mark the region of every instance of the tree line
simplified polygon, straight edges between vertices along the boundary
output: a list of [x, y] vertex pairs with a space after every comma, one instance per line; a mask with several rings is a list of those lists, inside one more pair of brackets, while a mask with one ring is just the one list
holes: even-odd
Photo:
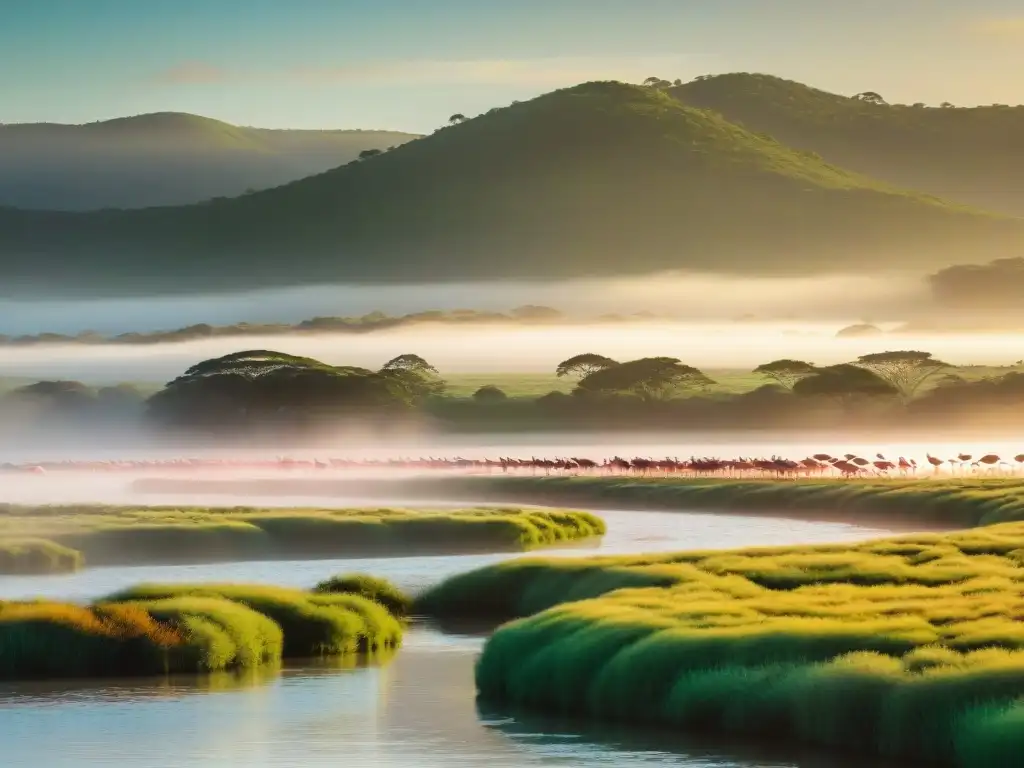
[[251, 431], [297, 435], [347, 421], [386, 424], [427, 421], [442, 429], [609, 428], [799, 428], [845, 424], [914, 425], [999, 413], [1000, 423], [1014, 420], [1024, 401], [1024, 373], [1013, 372], [972, 382], [956, 374], [954, 367], [927, 352], [910, 350], [872, 353], [843, 364], [822, 366], [794, 359], [773, 360], [752, 369], [764, 383], [743, 393], [726, 393], [704, 372], [673, 357], [650, 357], [621, 361], [595, 353], [580, 354], [558, 363], [555, 375], [573, 380], [571, 392], [553, 391], [538, 397], [511, 397], [496, 385], [481, 386], [470, 398], [452, 396], [441, 373], [425, 359], [413, 353], [398, 355], [377, 369], [331, 365], [315, 359], [268, 350], [246, 350], [199, 362], [149, 397], [132, 386], [90, 388], [78, 382], [39, 382], [12, 390], [0, 398], [0, 424], [77, 425], [97, 426], [116, 419], [158, 430], [243, 435]]

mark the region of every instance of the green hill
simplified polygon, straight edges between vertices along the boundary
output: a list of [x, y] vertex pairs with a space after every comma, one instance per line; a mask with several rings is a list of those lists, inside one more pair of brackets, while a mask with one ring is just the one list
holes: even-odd
[[0, 254], [6, 289], [75, 292], [206, 290], [326, 282], [407, 281], [569, 277], [634, 274], [674, 268], [748, 274], [800, 274], [928, 267], [981, 259], [1024, 245], [1024, 223], [979, 213], [885, 186], [747, 131], [710, 112], [688, 107], [658, 90], [615, 83], [587, 83], [491, 112], [369, 159], [267, 191], [201, 205], [81, 214], [0, 210]]
[[764, 132], [793, 147], [817, 153], [830, 162], [897, 184], [968, 204], [1024, 217], [1024, 106], [996, 106], [958, 108], [918, 105], [879, 104], [827, 92], [773, 76], [757, 74], [729, 74], [702, 78], [667, 91], [688, 105], [715, 110], [727, 119], [755, 131]]
[[417, 138], [412, 134], [382, 131], [273, 130], [241, 127], [197, 115], [166, 112], [114, 119], [82, 125], [45, 124], [0, 124], [0, 204], [28, 208], [80, 210], [113, 207], [133, 208], [146, 206], [193, 203], [219, 196], [238, 196], [247, 190], [274, 187], [346, 163], [366, 149], [383, 149]]

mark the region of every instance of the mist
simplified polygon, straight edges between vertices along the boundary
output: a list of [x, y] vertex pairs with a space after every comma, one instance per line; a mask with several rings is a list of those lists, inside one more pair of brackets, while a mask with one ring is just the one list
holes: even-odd
[[445, 374], [479, 372], [552, 372], [559, 361], [583, 352], [600, 353], [616, 359], [631, 359], [646, 356], [672, 356], [701, 369], [748, 368], [781, 357], [801, 359], [820, 365], [845, 362], [863, 354], [891, 349], [924, 349], [953, 364], [1005, 365], [1022, 357], [1019, 334], [901, 334], [835, 338], [847, 321], [833, 322], [651, 322], [616, 324], [548, 326], [458, 326], [427, 324], [365, 334], [337, 334], [224, 337], [194, 341], [149, 345], [42, 345], [6, 348], [0, 363], [0, 376], [40, 379], [70, 379], [98, 385], [121, 382], [167, 382], [198, 361], [245, 349], [271, 349], [335, 363], [376, 369], [395, 355], [412, 352], [423, 356]]
[[264, 323], [293, 323], [316, 316], [360, 316], [377, 310], [394, 315], [431, 310], [470, 309], [500, 311], [527, 304], [547, 304], [572, 315], [628, 314], [645, 311], [680, 319], [731, 319], [747, 315], [762, 318], [909, 320], [929, 301], [925, 284], [918, 275], [844, 276], [797, 278], [738, 278], [701, 274], [664, 273], [641, 278], [559, 281], [302, 287], [248, 292], [86, 300], [47, 299], [33, 300], [0, 300], [0, 334], [15, 335], [48, 332], [74, 334], [87, 330], [108, 334], [165, 330], [198, 323], [225, 325], [241, 322]]

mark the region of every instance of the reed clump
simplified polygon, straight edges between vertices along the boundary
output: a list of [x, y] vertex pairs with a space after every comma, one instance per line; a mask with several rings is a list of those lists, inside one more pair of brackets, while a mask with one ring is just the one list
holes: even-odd
[[475, 674], [482, 699], [563, 714], [749, 736], [785, 739], [905, 761], [926, 761], [969, 768], [1024, 765], [1024, 524], [1013, 523], [948, 534], [920, 534], [849, 545], [759, 548], [573, 561], [535, 558], [491, 566], [447, 581], [418, 600], [416, 610], [448, 618], [492, 604], [498, 614], [526, 616], [501, 626], [485, 646]]
[[412, 599], [387, 580], [364, 574], [353, 573], [334, 576], [318, 583], [313, 589], [314, 593], [329, 594], [348, 594], [360, 596], [382, 605], [394, 616], [404, 617], [408, 614], [412, 604]]
[[[384, 604], [358, 594], [310, 592], [260, 585], [211, 584], [207, 585], [141, 585], [110, 596], [89, 606], [40, 601], [0, 602], [0, 679], [32, 679], [155, 675], [249, 669], [281, 663], [283, 659], [390, 653], [400, 644], [404, 628], [401, 614], [391, 612]], [[399, 591], [385, 582], [376, 582], [379, 592], [401, 596]]]
[[473, 508], [443, 512], [402, 509], [289, 509], [63, 506], [28, 507], [0, 505], [0, 573], [3, 568], [5, 549], [21, 552], [26, 536], [34, 538], [32, 557], [20, 556], [19, 562], [72, 562], [79, 565], [171, 564], [285, 558], [313, 559], [352, 556], [388, 556], [519, 551], [602, 535], [606, 530], [602, 519], [585, 512], [515, 508]]
[[0, 575], [37, 575], [75, 572], [84, 565], [84, 558], [80, 552], [52, 541], [35, 538], [14, 538], [4, 540], [0, 538]]

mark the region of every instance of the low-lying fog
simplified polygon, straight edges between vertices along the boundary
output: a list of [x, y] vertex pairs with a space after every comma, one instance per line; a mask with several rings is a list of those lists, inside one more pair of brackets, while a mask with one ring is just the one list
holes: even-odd
[[405, 353], [418, 353], [446, 374], [465, 372], [551, 372], [559, 361], [582, 352], [595, 352], [620, 360], [648, 356], [671, 356], [703, 369], [749, 368], [780, 357], [802, 359], [821, 365], [845, 362], [862, 354], [893, 349], [924, 349], [953, 364], [1010, 364], [1022, 356], [1021, 336], [1013, 334], [947, 335], [878, 335], [865, 337], [835, 338], [844, 322], [708, 323], [689, 322], [655, 323], [644, 322], [610, 325], [548, 326], [477, 326], [423, 325], [365, 334], [341, 334], [226, 337], [187, 342], [149, 345], [45, 345], [5, 348], [0, 356], [0, 376], [79, 380], [97, 384], [124, 381], [164, 383], [198, 361], [245, 349], [270, 349], [319, 359], [325, 362], [377, 368], [393, 356]]
[[923, 281], [917, 276], [744, 279], [709, 275], [664, 274], [632, 279], [376, 286], [327, 286], [278, 289], [234, 294], [171, 296], [93, 300], [0, 301], [0, 333], [15, 335], [48, 332], [74, 334], [88, 329], [106, 335], [171, 329], [197, 323], [223, 325], [241, 322], [296, 322], [316, 316], [361, 316], [376, 310], [395, 315], [431, 310], [471, 309], [501, 311], [527, 304], [549, 305], [571, 314], [595, 315], [647, 311], [682, 319], [726, 319], [749, 315], [765, 318], [835, 319], [869, 317], [878, 320], [905, 320], [928, 298]]

